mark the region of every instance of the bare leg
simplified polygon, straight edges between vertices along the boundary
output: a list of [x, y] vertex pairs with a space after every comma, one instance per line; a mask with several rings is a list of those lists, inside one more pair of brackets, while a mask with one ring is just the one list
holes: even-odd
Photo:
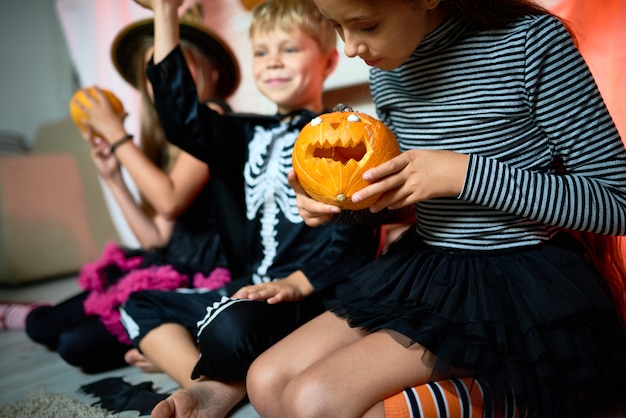
[[157, 365], [144, 355], [137, 350], [139, 349], [133, 348], [126, 352], [124, 356], [124, 360], [130, 365], [138, 368], [145, 373], [158, 373], [163, 371], [156, 366]]
[[231, 382], [227, 383], [201, 379], [188, 388], [176, 391], [166, 399], [157, 404], [152, 411], [151, 418], [223, 418], [244, 398], [246, 391], [244, 382]]
[[254, 361], [248, 372], [247, 381], [248, 395], [255, 409], [260, 415], [269, 417], [284, 416], [279, 409], [281, 395], [284, 389], [292, 378], [317, 361], [343, 346], [359, 340], [367, 334], [357, 329], [350, 328], [346, 322], [331, 313], [327, 312], [306, 323], [266, 351]]
[[248, 393], [253, 406], [264, 417], [288, 417], [359, 416], [380, 411], [378, 403], [407, 387], [428, 381], [433, 371], [423, 363], [424, 348], [417, 344], [405, 347], [384, 331], [369, 334], [348, 327], [347, 322], [330, 313], [326, 313], [306, 324], [268, 350], [254, 362], [248, 375]]
[[374, 405], [389, 396], [399, 392], [408, 386], [426, 382], [431, 378], [432, 370], [422, 362], [425, 349], [416, 343], [406, 348], [400, 344], [386, 331], [377, 331], [356, 342], [334, 351], [307, 369], [290, 381], [281, 397], [282, 416], [295, 417], [309, 417], [331, 416], [340, 411], [343, 416], [362, 416]]
[[199, 356], [199, 352], [194, 339], [187, 329], [178, 324], [172, 323], [166, 323], [148, 332], [138, 345], [146, 357], [153, 362], [156, 367], [161, 370], [173, 379], [183, 388], [189, 388], [195, 381], [190, 376]]
[[376, 404], [365, 413], [361, 418], [387, 418], [385, 411], [385, 409], [384, 402], [379, 402]]

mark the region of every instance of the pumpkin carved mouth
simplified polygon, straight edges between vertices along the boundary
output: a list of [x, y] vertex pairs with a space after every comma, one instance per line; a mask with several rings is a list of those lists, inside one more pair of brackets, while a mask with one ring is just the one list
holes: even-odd
[[366, 146], [361, 142], [355, 146], [349, 147], [345, 147], [337, 146], [325, 148], [314, 148], [312, 154], [314, 158], [322, 158], [339, 162], [345, 166], [352, 160], [356, 162], [361, 161], [367, 152]]

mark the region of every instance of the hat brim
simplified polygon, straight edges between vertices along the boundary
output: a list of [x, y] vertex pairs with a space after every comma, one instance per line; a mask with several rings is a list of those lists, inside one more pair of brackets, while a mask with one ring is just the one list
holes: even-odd
[[[186, 22], [180, 21], [180, 38], [194, 44], [208, 56], [213, 58], [214, 63], [220, 68], [220, 81], [216, 88], [216, 95], [222, 98], [227, 98], [235, 91], [238, 86], [240, 79], [239, 65], [235, 56], [230, 48], [222, 38], [204, 26], [193, 22]], [[133, 66], [134, 59], [140, 47], [139, 40], [144, 36], [154, 37], [154, 19], [149, 18], [134, 22], [121, 30], [113, 41], [111, 49], [111, 57], [114, 65], [122, 77], [129, 83], [137, 88], [139, 79]]]

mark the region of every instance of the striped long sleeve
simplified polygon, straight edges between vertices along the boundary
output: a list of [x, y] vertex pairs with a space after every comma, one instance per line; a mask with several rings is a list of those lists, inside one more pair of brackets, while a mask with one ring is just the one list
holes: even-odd
[[464, 189], [458, 197], [434, 199], [417, 203], [418, 232], [429, 244], [470, 249], [496, 249], [533, 244], [550, 239], [561, 227], [617, 235], [626, 234], [626, 151], [589, 70], [565, 28], [556, 18], [549, 16], [531, 16], [498, 30], [474, 32], [461, 20], [450, 19], [428, 35], [406, 63], [391, 72], [373, 69], [371, 74], [372, 92], [380, 118], [395, 132], [403, 150], [418, 148], [451, 150], [469, 155], [470, 159]]

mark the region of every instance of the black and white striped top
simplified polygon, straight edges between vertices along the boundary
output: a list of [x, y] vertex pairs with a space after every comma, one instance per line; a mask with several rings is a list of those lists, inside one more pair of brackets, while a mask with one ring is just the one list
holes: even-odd
[[379, 117], [395, 132], [403, 150], [416, 148], [447, 149], [471, 155], [463, 191], [457, 198], [442, 198], [425, 201], [416, 205], [418, 233], [428, 244], [463, 249], [499, 249], [540, 243], [554, 235], [560, 227], [617, 235], [626, 234], [626, 155], [623, 144], [587, 67], [562, 23], [552, 16], [531, 16], [502, 29], [472, 33], [465, 22], [450, 18], [427, 36], [407, 62], [392, 71], [371, 69], [371, 88]]

